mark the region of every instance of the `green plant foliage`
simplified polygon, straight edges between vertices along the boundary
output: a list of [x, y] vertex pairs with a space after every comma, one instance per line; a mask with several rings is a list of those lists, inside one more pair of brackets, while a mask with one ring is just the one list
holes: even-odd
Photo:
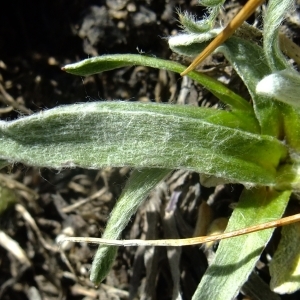
[[[275, 185], [276, 169], [278, 165], [287, 155], [287, 148], [274, 138], [244, 131], [242, 127], [251, 125], [251, 118], [240, 119], [238, 112], [234, 113], [229, 111], [202, 109], [195, 110], [193, 107], [122, 102], [95, 102], [60, 107], [14, 121], [0, 123], [1, 142], [3, 146], [0, 150], [0, 158], [15, 162], [22, 162], [29, 165], [42, 166], [60, 169], [66, 167], [73, 167], [98, 168], [108, 166], [127, 166], [139, 168], [148, 167], [156, 167], [172, 169], [179, 168], [195, 171], [227, 179], [233, 182], [242, 182], [248, 185]], [[267, 154], [268, 160], [264, 158]]]
[[[215, 51], [223, 53], [245, 84], [252, 98], [251, 104], [219, 82], [203, 74], [192, 72], [188, 76], [202, 85], [227, 105], [225, 111], [208, 108], [158, 104], [146, 104], [116, 101], [112, 102], [92, 102], [59, 107], [37, 114], [10, 122], [0, 121], [0, 153], [1, 167], [10, 163], [21, 162], [29, 165], [59, 169], [67, 167], [100, 168], [107, 166], [128, 166], [135, 169], [112, 213], [103, 238], [118, 239], [130, 219], [152, 188], [172, 170], [178, 168], [198, 172], [211, 178], [212, 185], [221, 182], [241, 183], [246, 187], [229, 221], [226, 232], [280, 218], [284, 212], [292, 191], [300, 191], [300, 111], [298, 102], [299, 74], [294, 71], [282, 54], [278, 45], [278, 28], [286, 12], [293, 7], [293, 0], [270, 0], [264, 21], [263, 46], [258, 45], [246, 35], [240, 34], [232, 37]], [[272, 235], [273, 229], [262, 231], [220, 242], [216, 256], [199, 285], [193, 299], [233, 299], [247, 279]], [[219, 9], [223, 2], [213, 0], [200, 2], [209, 7], [210, 16], [201, 21], [186, 13], [179, 13], [184, 32], [169, 39], [170, 48], [181, 55], [195, 56], [221, 29], [212, 29]], [[182, 73], [185, 67], [177, 63], [147, 56], [126, 54], [100, 56], [65, 66], [63, 70], [72, 74], [86, 76], [126, 66], [142, 65]], [[298, 269], [299, 259], [295, 252], [300, 242], [291, 245], [290, 228], [283, 230], [283, 238], [271, 265], [272, 287], [281, 293], [296, 291], [299, 287], [299, 275], [289, 271]], [[111, 266], [117, 250], [115, 246], [100, 246], [92, 266], [91, 279], [96, 285], [105, 277]], [[284, 265], [292, 267], [285, 269], [281, 277], [275, 272]], [[246, 26], [252, 33], [258, 30]]]
[[[111, 217], [108, 222], [102, 238], [114, 239], [118, 239], [133, 215], [135, 214], [138, 208], [154, 187], [165, 177], [171, 172], [167, 169], [152, 169], [134, 170], [123, 191], [111, 214]], [[106, 276], [110, 270], [116, 254], [117, 247], [113, 246], [107, 246], [101, 245], [96, 254], [92, 265], [90, 278], [95, 284], [99, 284]]]
[[[264, 76], [266, 76], [272, 72], [264, 58], [263, 49], [257, 45], [253, 43], [238, 37], [233, 37], [228, 40], [220, 47], [216, 51], [222, 52], [230, 62], [246, 85], [253, 99], [255, 112], [258, 119], [263, 133], [272, 135], [278, 137], [282, 131], [280, 122], [277, 121], [282, 119], [281, 118], [280, 108], [277, 103], [272, 102], [266, 97], [261, 96], [256, 93], [256, 86]], [[178, 36], [178, 40], [175, 36], [169, 39], [169, 44], [172, 49], [178, 53], [187, 55], [192, 51], [189, 49], [193, 49], [192, 53], [194, 53], [198, 46], [200, 40], [199, 36], [196, 42], [194, 37], [192, 35], [192, 39], [179, 39], [182, 36]], [[256, 64], [248, 62], [258, 61], [260, 62]]]
[[[131, 54], [125, 54], [123, 55], [105, 55], [84, 60], [77, 63], [67, 65], [62, 69], [67, 72], [75, 75], [86, 76], [103, 72], [126, 66], [140, 65], [172, 71], [180, 74], [186, 67], [178, 63], [157, 58]], [[191, 72], [189, 76], [210, 91], [223, 102], [231, 106], [231, 108], [235, 109], [251, 111], [252, 109], [247, 101], [216, 80], [204, 74], [197, 72]]]
[[[263, 49], [251, 42], [238, 38], [233, 37], [217, 50], [222, 52], [230, 62], [244, 82], [252, 98], [255, 112], [260, 124], [262, 133], [274, 136], [275, 137], [280, 137], [282, 130], [282, 116], [279, 102], [269, 101], [269, 98], [256, 94], [256, 87], [260, 80], [271, 72], [269, 67], [264, 59]], [[252, 61], [259, 61], [259, 63], [248, 63]]]
[[[266, 197], [261, 197], [258, 190], [251, 196], [248, 191], [244, 193], [238, 207], [248, 201], [250, 209], [243, 212], [243, 221], [238, 214], [239, 208], [235, 210], [230, 219], [229, 224], [226, 230], [233, 230], [232, 224], [244, 227], [248, 221], [248, 225], [254, 220], [259, 223], [265, 218], [277, 218], [282, 214], [288, 201], [290, 193], [288, 188], [299, 189], [299, 170], [298, 166], [299, 156], [299, 140], [300, 136], [299, 121], [298, 87], [300, 82], [299, 76], [291, 67], [280, 51], [278, 40], [279, 25], [283, 20], [285, 15], [293, 6], [293, 1], [280, 1], [274, 0], [269, 2], [264, 21], [263, 38], [263, 48], [256, 44], [242, 35], [233, 36], [215, 51], [223, 53], [240, 76], [248, 88], [252, 98], [255, 113], [260, 125], [261, 133], [269, 135], [285, 141], [289, 146], [289, 158], [278, 170], [277, 176], [278, 182], [277, 187], [287, 191], [277, 194], [270, 194]], [[271, 235], [271, 231], [263, 237], [253, 236], [253, 240], [243, 237], [239, 240], [221, 241], [216, 258], [207, 271], [198, 288], [193, 299], [233, 299], [253, 268], [261, 252]], [[182, 55], [194, 55], [201, 39], [206, 40], [207, 33], [196, 36], [185, 34], [170, 38], [169, 44], [172, 49]], [[288, 246], [285, 238], [279, 249], [279, 254], [273, 257], [273, 270], [285, 264], [289, 266], [298, 264], [296, 256], [287, 256]], [[283, 276], [277, 274], [273, 282], [280, 285], [277, 289], [284, 292], [297, 290], [299, 286], [295, 281], [292, 285], [288, 272], [294, 273], [286, 267]], [[278, 200], [281, 204], [265, 211], [260, 216], [258, 200], [269, 199], [273, 205]], [[251, 256], [257, 249], [257, 242], [261, 242], [260, 249], [256, 254]], [[230, 266], [230, 270], [226, 273], [226, 266]], [[285, 259], [289, 259], [291, 263], [286, 263]], [[239, 265], [238, 261], [243, 261], [243, 264]], [[281, 103], [273, 100], [275, 99], [285, 103]], [[280, 256], [281, 261], [277, 262]], [[238, 265], [235, 269], [234, 265]]]
[[[254, 268], [256, 263], [259, 258], [261, 253], [268, 242], [272, 235], [273, 229], [269, 229], [249, 234], [226, 240], [222, 240], [219, 245], [217, 253], [213, 263], [207, 270], [198, 287], [196, 292], [193, 297], [193, 300], [200, 299], [231, 300], [236, 295]], [[229, 232], [241, 228], [266, 222], [273, 218], [277, 219], [281, 217], [289, 200], [290, 191], [279, 192], [265, 187], [248, 190], [244, 190], [240, 198], [240, 200], [230, 219], [225, 232]]]

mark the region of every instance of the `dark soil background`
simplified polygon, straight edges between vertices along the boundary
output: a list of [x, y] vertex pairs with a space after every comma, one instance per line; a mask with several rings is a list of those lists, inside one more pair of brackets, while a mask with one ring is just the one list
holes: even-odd
[[[32, 168], [18, 164], [3, 170], [0, 176], [1, 202], [8, 194], [13, 200], [2, 212], [0, 224], [0, 299], [158, 299], [176, 299], [173, 294], [180, 290], [183, 299], [190, 299], [217, 248], [217, 244], [203, 247], [186, 247], [182, 249], [146, 248], [121, 248], [109, 277], [96, 289], [89, 280], [89, 270], [96, 247], [85, 244], [69, 244], [59, 249], [56, 242], [60, 236], [100, 237], [111, 210], [131, 172], [128, 168], [96, 170], [71, 169], [58, 172], [53, 170]], [[209, 93], [189, 80], [168, 72], [142, 67], [125, 68], [86, 78], [81, 78], [64, 73], [60, 68], [66, 64], [96, 55], [119, 53], [137, 53], [164, 58], [182, 59], [171, 54], [165, 38], [180, 30], [177, 20], [176, 9], [187, 10], [201, 16], [204, 11], [195, 1], [175, 0], [122, 0], [102, 1], [80, 0], [70, 1], [56, 0], [46, 1], [30, 0], [26, 1], [16, 0], [2, 2], [0, 13], [0, 109], [1, 119], [8, 120], [60, 105], [79, 102], [109, 100], [151, 101], [210, 106], [217, 105], [217, 100]], [[198, 174], [176, 171], [150, 195], [124, 233], [123, 238], [148, 238], [191, 237], [196, 230], [198, 234], [207, 234], [198, 228], [214, 220], [218, 230], [222, 230], [225, 218], [230, 216], [232, 204], [237, 201], [241, 190], [240, 186], [220, 186], [210, 189], [202, 187]], [[299, 295], [281, 296], [273, 294], [268, 287], [267, 252], [262, 258], [256, 270], [242, 290], [237, 299], [299, 299]], [[202, 69], [247, 96], [247, 92], [237, 77], [221, 56], [215, 56], [203, 65]], [[289, 36], [299, 45], [300, 34], [297, 22], [300, 16], [296, 14], [286, 24]], [[225, 22], [245, 3], [232, 1], [225, 5], [221, 21]], [[6, 240], [8, 236], [24, 250], [16, 257], [14, 250], [18, 247]], [[260, 23], [254, 15], [250, 21]], [[169, 266], [179, 264], [177, 271]], [[275, 250], [270, 247], [269, 255]]]

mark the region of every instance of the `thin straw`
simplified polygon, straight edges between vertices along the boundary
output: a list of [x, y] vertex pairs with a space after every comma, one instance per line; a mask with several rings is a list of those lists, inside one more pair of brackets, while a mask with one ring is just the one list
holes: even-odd
[[224, 239], [231, 238], [242, 235], [252, 233], [258, 231], [286, 225], [300, 221], [300, 213], [294, 215], [277, 220], [257, 225], [252, 226], [234, 231], [216, 235], [196, 237], [195, 238], [179, 239], [153, 240], [140, 240], [136, 239], [132, 240], [114, 240], [97, 238], [83, 237], [68, 237], [63, 239], [60, 243], [67, 241], [74, 242], [81, 242], [95, 244], [99, 244], [119, 246], [171, 246], [175, 247], [191, 245], [196, 245], [209, 242], [212, 242]]

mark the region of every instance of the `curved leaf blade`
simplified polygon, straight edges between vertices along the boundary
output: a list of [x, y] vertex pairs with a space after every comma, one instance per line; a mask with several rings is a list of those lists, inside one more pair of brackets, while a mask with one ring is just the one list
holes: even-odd
[[[274, 229], [269, 229], [221, 241], [218, 248], [215, 259], [207, 270], [198, 287], [193, 297], [193, 300], [203, 299], [226, 300], [230, 300], [234, 298], [254, 268], [256, 263], [259, 258], [261, 253], [271, 237]], [[237, 207], [232, 214], [225, 232], [228, 232], [242, 228], [280, 218], [284, 212], [290, 196], [291, 192], [287, 191], [280, 192], [264, 187], [248, 190], [244, 190]]]
[[[105, 55], [88, 59], [75, 63], [67, 65], [61, 69], [67, 72], [75, 75], [86, 76], [127, 66], [141, 65], [161, 69], [168, 70], [179, 74], [184, 71], [186, 67], [178, 63], [166, 60], [146, 56], [130, 54]], [[233, 108], [248, 111], [252, 111], [251, 105], [242, 97], [232, 91], [220, 82], [204, 74], [197, 72], [190, 72], [189, 77], [201, 84], [223, 102], [229, 105]]]
[[[170, 170], [164, 169], [155, 169], [134, 170], [129, 179], [125, 187], [112, 212], [103, 235], [102, 238], [114, 239], [118, 239], [133, 215], [134, 215], [139, 207], [154, 187], [170, 173]], [[117, 252], [118, 247], [101, 245], [98, 249], [93, 262], [91, 270], [90, 278], [93, 283], [98, 284], [106, 277], [112, 266]]]

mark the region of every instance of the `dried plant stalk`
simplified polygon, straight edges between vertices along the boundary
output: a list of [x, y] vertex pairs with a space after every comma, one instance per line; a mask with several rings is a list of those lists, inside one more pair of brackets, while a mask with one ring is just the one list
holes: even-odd
[[182, 239], [176, 239], [154, 240], [140, 240], [136, 239], [130, 240], [114, 240], [98, 238], [82, 237], [67, 237], [63, 239], [60, 243], [67, 241], [74, 242], [82, 242], [94, 244], [99, 244], [121, 246], [167, 246], [178, 247], [182, 246], [195, 245], [231, 238], [250, 233], [271, 228], [278, 227], [294, 223], [300, 221], [300, 213], [294, 215], [265, 223], [245, 228], [230, 232], [215, 235], [190, 238]]

